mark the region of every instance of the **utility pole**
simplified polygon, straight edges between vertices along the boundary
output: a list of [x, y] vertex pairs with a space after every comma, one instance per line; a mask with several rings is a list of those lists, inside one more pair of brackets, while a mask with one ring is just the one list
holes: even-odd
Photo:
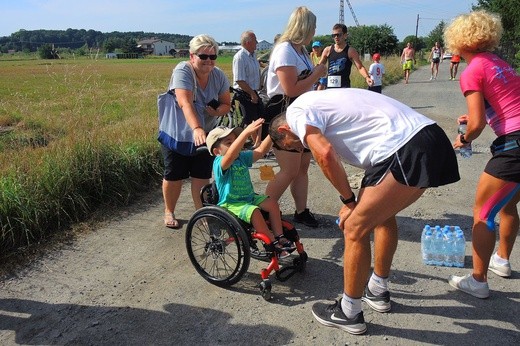
[[342, 0], [340, 0], [339, 15], [339, 22], [340, 24], [344, 24], [344, 1]]
[[414, 49], [416, 49], [417, 40], [418, 36], [418, 32], [419, 18], [419, 14], [417, 14], [416, 28], [415, 35]]

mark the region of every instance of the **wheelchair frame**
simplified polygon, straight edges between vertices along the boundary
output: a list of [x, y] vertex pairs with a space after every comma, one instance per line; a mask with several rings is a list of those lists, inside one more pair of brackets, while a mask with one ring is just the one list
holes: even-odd
[[281, 266], [273, 244], [268, 237], [255, 231], [251, 224], [246, 223], [237, 218], [225, 209], [216, 205], [219, 196], [214, 183], [203, 186], [200, 194], [204, 206], [195, 212], [188, 222], [185, 236], [186, 248], [191, 262], [197, 271], [205, 280], [219, 287], [228, 287], [238, 282], [247, 271], [249, 267], [251, 257], [268, 263], [267, 267], [261, 270], [260, 275], [262, 280], [258, 286], [265, 301], [271, 299], [272, 284], [269, 276], [274, 270], [276, 278], [280, 281], [285, 281], [297, 272], [304, 272], [308, 258], [295, 227], [289, 222], [282, 219], [284, 236], [295, 243], [298, 256], [292, 259], [292, 265]]

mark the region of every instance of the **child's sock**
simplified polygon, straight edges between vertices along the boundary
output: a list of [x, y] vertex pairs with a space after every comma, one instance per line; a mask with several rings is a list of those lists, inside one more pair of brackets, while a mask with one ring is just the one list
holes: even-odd
[[343, 312], [346, 316], [347, 318], [351, 319], [355, 317], [356, 315], [362, 311], [361, 304], [361, 299], [355, 299], [350, 297], [344, 293], [343, 294], [343, 295], [341, 303], [341, 307]]
[[383, 278], [378, 276], [374, 273], [372, 273], [372, 275], [368, 283], [368, 288], [372, 294], [373, 294], [377, 296], [383, 294], [384, 292], [388, 291], [388, 278]]

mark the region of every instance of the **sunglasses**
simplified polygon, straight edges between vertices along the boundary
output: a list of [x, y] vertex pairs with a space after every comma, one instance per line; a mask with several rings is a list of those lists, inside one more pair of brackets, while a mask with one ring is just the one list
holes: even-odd
[[217, 59], [217, 55], [213, 54], [212, 55], [204, 54], [194, 54], [197, 56], [202, 60], [207, 60], [209, 58], [211, 60], [215, 60]]
[[342, 33], [333, 33], [331, 36], [334, 38], [339, 37], [343, 35]]

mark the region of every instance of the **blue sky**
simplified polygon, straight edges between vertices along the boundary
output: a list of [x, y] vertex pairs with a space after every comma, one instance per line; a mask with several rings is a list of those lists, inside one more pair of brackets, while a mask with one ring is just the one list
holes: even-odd
[[[250, 29], [255, 31], [259, 40], [264, 39], [271, 42], [275, 34], [282, 32], [290, 14], [295, 7], [305, 5], [318, 17], [316, 35], [329, 34], [333, 25], [339, 21], [339, 0], [313, 0], [309, 1], [273, 0], [152, 0], [0, 0], [0, 36], [7, 36], [21, 29], [31, 30], [44, 29], [66, 30], [67, 28], [93, 30], [104, 32], [121, 31], [137, 31], [194, 35], [205, 33], [214, 37], [218, 42], [227, 41], [239, 41], [241, 32]], [[419, 14], [418, 36], [426, 36], [442, 20], [449, 22], [455, 15], [471, 11], [471, 5], [478, 1], [471, 0], [349, 0], [360, 25], [378, 25], [387, 24], [393, 27], [395, 35], [401, 42], [406, 36], [415, 34], [417, 18]], [[348, 6], [345, 1], [344, 17], [346, 26], [354, 26], [355, 22]]]

